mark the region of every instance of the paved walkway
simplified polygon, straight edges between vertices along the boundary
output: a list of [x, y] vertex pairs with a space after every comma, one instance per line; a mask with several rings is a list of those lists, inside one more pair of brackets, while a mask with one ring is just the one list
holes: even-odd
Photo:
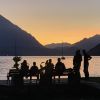
[[[66, 79], [61, 79], [59, 83], [58, 79], [56, 79], [55, 82], [57, 84], [67, 84], [68, 82], [68, 80]], [[8, 80], [0, 80], [0, 85], [7, 85], [5, 86], [9, 85], [7, 81]], [[30, 80], [29, 79], [25, 79], [24, 82], [25, 86], [27, 84], [30, 84]], [[31, 84], [36, 84], [36, 80], [35, 79], [31, 81]], [[52, 82], [54, 83], [54, 79]], [[10, 82], [11, 84], [11, 81]], [[39, 84], [39, 81], [38, 82]]]
[[[89, 81], [81, 80], [81, 84], [83, 84], [90, 87], [100, 90], [100, 83], [94, 82]], [[59, 82], [57, 78], [55, 81], [56, 84], [66, 84], [68, 83], [68, 80], [66, 79], [61, 79], [60, 83]], [[9, 86], [9, 85], [7, 81], [8, 80], [0, 80], [0, 85], [4, 85], [2, 86], [6, 85], [4, 86]], [[24, 80], [24, 84], [26, 85], [30, 84], [30, 80], [28, 79], [29, 80]], [[31, 84], [36, 84], [36, 80], [32, 80]], [[54, 84], [54, 79], [53, 82]], [[39, 83], [39, 82], [38, 81], [38, 83]]]
[[91, 86], [92, 87], [100, 90], [100, 83], [88, 81], [82, 80], [81, 83], [87, 85], [87, 86]]

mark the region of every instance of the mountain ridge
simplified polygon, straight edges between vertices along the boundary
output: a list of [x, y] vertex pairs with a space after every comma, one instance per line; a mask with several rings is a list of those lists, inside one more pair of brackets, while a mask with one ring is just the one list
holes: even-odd
[[78, 47], [78, 48], [82, 49], [86, 49], [88, 51], [100, 43], [100, 35], [98, 34], [95, 35], [89, 38], [85, 38], [80, 41], [73, 44], [72, 46]]
[[[29, 33], [25, 31], [18, 26], [14, 24], [10, 21], [1, 15], [0, 16], [0, 55], [3, 56], [7, 55], [12, 56], [16, 55], [23, 56], [57, 56], [62, 55], [62, 49], [61, 49], [62, 47], [62, 43], [58, 43], [59, 46], [60, 44], [60, 47], [52, 48], [47, 48], [47, 47], [42, 45], [36, 38]], [[86, 39], [88, 38], [83, 39], [83, 41], [84, 42], [80, 41], [75, 44], [64, 43], [63, 46], [64, 53], [63, 55], [74, 55], [75, 51], [81, 47], [83, 48], [85, 44], [85, 47], [89, 47], [93, 48], [98, 43], [100, 43], [100, 35], [94, 35], [96, 36]], [[93, 45], [93, 46], [90, 45], [94, 44]], [[93, 42], [88, 42], [91, 41]], [[83, 42], [83, 46], [82, 44]]]
[[[98, 34], [95, 35], [89, 38], [84, 38], [81, 40], [73, 44], [70, 44], [70, 46], [63, 46], [63, 48], [75, 47], [79, 49], [86, 49], [88, 51], [100, 43], [100, 35]], [[56, 45], [59, 43], [51, 44], [53, 43], [46, 45], [46, 47], [50, 48], [54, 47], [53, 48], [58, 49], [56, 48], [61, 48], [62, 46], [62, 44], [59, 45], [61, 46], [56, 47], [58, 46], [53, 47], [55, 46], [52, 45]], [[67, 42], [66, 41], [66, 43], [67, 43]]]
[[[18, 55], [35, 55], [42, 54], [39, 49], [42, 49], [44, 52], [45, 47], [36, 40], [35, 37], [34, 37], [30, 34], [20, 28], [16, 25], [14, 24], [10, 21], [4, 17], [2, 16], [0, 16], [0, 49], [1, 55], [16, 55], [14, 54], [15, 50], [15, 44], [17, 49], [17, 51], [16, 49]], [[15, 43], [16, 41], [16, 45]]]
[[95, 56], [100, 56], [100, 44], [96, 46], [89, 51], [89, 54]]
[[53, 43], [45, 45], [45, 47], [55, 49], [53, 48], [58, 48], [63, 46], [64, 47], [70, 47], [72, 45], [69, 43], [66, 42], [62, 43]]

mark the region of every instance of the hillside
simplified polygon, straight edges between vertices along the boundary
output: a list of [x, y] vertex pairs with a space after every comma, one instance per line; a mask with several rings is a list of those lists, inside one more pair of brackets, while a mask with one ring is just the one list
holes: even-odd
[[100, 35], [98, 34], [89, 38], [85, 38], [82, 40], [72, 45], [72, 46], [82, 49], [86, 49], [88, 51], [93, 48], [97, 45], [100, 44]]
[[54, 49], [55, 48], [59, 48], [63, 46], [64, 47], [70, 47], [72, 45], [69, 43], [53, 43], [45, 45], [45, 47]]
[[7, 19], [0, 15], [0, 55], [25, 55], [23, 56], [28, 55], [45, 55], [47, 50], [44, 46], [43, 46], [31, 35], [14, 24]]
[[100, 56], [100, 44], [90, 50], [89, 53], [90, 54], [94, 56]]
[[[0, 16], [0, 56], [7, 56], [5, 55], [12, 56], [16, 55], [23, 56], [57, 56], [62, 55], [62, 43], [53, 44], [45, 45], [47, 46], [40, 45], [42, 44], [38, 42], [35, 37], [25, 31], [1, 15]], [[63, 43], [63, 55], [73, 55], [78, 48], [89, 50], [92, 48], [93, 48], [97, 45], [100, 44], [100, 35], [96, 35], [94, 36], [89, 38], [83, 39], [83, 40], [71, 45], [72, 44], [67, 43]]]

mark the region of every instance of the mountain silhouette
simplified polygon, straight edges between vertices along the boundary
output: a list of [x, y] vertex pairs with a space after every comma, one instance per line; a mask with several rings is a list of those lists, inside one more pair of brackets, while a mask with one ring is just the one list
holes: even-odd
[[22, 55], [24, 56], [29, 55], [27, 56], [32, 55], [45, 55], [47, 51], [47, 49], [43, 46], [31, 35], [17, 26], [1, 15], [0, 16], [0, 55]]
[[[100, 35], [97, 35], [93, 36], [89, 38], [84, 38], [84, 39], [73, 44], [69, 44], [65, 43], [63, 47], [63, 54], [66, 55], [74, 55], [75, 51], [78, 49], [86, 49], [88, 51], [93, 48], [99, 44], [100, 44]], [[54, 43], [46, 45], [47, 48], [52, 48], [59, 52], [60, 56], [61, 55], [62, 49], [62, 44], [61, 43], [57, 43], [55, 44]]]
[[62, 43], [64, 44], [60, 43], [53, 43], [45, 45], [45, 47], [55, 49], [53, 48], [58, 48], [62, 47], [63, 44], [63, 47], [70, 47], [72, 45], [69, 43]]
[[[62, 43], [54, 44], [53, 48], [51, 50], [51, 46], [50, 48], [44, 47], [46, 46], [40, 45], [42, 44], [38, 42], [35, 37], [34, 37], [30, 34], [23, 30], [19, 27], [11, 22], [7, 19], [1, 15], [0, 16], [0, 55], [3, 56], [7, 55], [12, 56], [18, 55], [21, 56], [58, 56], [62, 54], [61, 51], [62, 53]], [[100, 44], [100, 35], [96, 35], [90, 38], [86, 39], [85, 39], [74, 44], [64, 43], [63, 46], [63, 55], [73, 55], [75, 51], [79, 48], [80, 48], [84, 49], [89, 50], [94, 47], [98, 44]], [[54, 48], [55, 47], [57, 48]]]
[[96, 35], [94, 36], [89, 38], [85, 38], [82, 40], [72, 45], [72, 46], [82, 49], [86, 49], [88, 51], [97, 45], [100, 44], [100, 35]]
[[100, 56], [100, 44], [90, 50], [89, 53], [90, 54], [94, 56]]
[[[73, 48], [77, 47], [75, 48], [82, 49], [86, 49], [88, 51], [100, 43], [100, 35], [96, 35], [94, 36], [93, 36], [89, 38], [85, 38], [80, 41], [77, 42], [73, 44], [66, 43], [65, 42], [63, 46], [64, 48], [64, 49], [73, 47]], [[45, 47], [50, 48], [57, 49], [61, 49], [62, 45], [62, 43], [53, 43], [45, 45]]]

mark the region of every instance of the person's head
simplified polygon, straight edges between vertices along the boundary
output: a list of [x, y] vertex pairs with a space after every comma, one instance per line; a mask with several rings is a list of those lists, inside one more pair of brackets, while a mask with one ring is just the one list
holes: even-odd
[[58, 62], [61, 62], [61, 58], [58, 58]]
[[45, 64], [48, 64], [48, 60], [47, 59]]
[[83, 50], [83, 54], [86, 54], [86, 50], [84, 48]]
[[27, 61], [25, 60], [22, 62], [25, 64], [27, 64]]
[[27, 61], [25, 59], [21, 64], [21, 66], [26, 66], [27, 65]]
[[80, 54], [80, 50], [77, 50], [76, 53], [76, 55]]
[[33, 62], [33, 66], [36, 66], [36, 62]]
[[49, 59], [49, 63], [53, 62], [52, 61], [52, 59]]

